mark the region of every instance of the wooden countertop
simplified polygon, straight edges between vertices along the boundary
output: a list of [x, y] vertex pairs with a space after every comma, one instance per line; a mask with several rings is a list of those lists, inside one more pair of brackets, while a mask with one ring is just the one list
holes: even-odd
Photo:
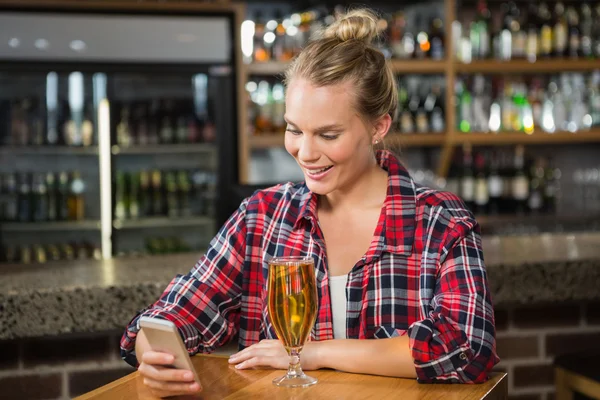
[[[266, 398], [273, 400], [280, 399], [366, 399], [402, 398], [404, 400], [431, 400], [435, 399], [460, 400], [480, 399], [493, 400], [503, 400], [507, 398], [507, 379], [505, 373], [494, 373], [489, 381], [483, 384], [473, 385], [419, 384], [415, 380], [346, 373], [329, 370], [311, 371], [307, 373], [320, 381], [312, 387], [291, 389], [275, 387], [272, 383], [273, 379], [283, 375], [286, 371], [269, 369], [237, 370], [228, 364], [226, 357], [213, 355], [196, 355], [192, 359], [203, 386], [203, 391], [196, 396], [187, 396], [186, 399], [243, 399]], [[132, 399], [145, 400], [156, 399], [143, 384], [140, 375], [136, 372], [79, 397], [75, 400], [99, 400]]]

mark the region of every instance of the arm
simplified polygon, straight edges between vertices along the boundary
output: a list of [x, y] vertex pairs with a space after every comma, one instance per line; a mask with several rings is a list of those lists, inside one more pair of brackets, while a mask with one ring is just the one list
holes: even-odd
[[[495, 335], [494, 316], [481, 247], [481, 240], [475, 220], [457, 221], [449, 230], [440, 250], [441, 257], [436, 270], [434, 295], [429, 304], [425, 319], [416, 322], [409, 327], [408, 335], [419, 382], [474, 383], [484, 382], [492, 368], [498, 361], [495, 349]], [[431, 278], [427, 271], [423, 271], [421, 280]]]
[[318, 342], [311, 342], [306, 345], [306, 352], [315, 359], [315, 368], [328, 368], [348, 372], [407, 378], [415, 378], [416, 374], [413, 360], [409, 345], [409, 339], [407, 335], [390, 338], [373, 340], [341, 339]]
[[226, 343], [236, 334], [239, 317], [239, 305], [241, 296], [242, 270], [244, 264], [246, 244], [246, 225], [245, 220], [247, 200], [245, 200], [237, 211], [231, 216], [211, 242], [208, 251], [188, 274], [175, 277], [157, 302], [136, 315], [129, 324], [121, 340], [121, 355], [130, 364], [135, 366], [140, 358], [135, 355], [136, 339], [140, 330], [139, 321], [140, 316], [150, 316], [166, 319], [175, 323], [190, 354], [198, 352], [209, 352]]

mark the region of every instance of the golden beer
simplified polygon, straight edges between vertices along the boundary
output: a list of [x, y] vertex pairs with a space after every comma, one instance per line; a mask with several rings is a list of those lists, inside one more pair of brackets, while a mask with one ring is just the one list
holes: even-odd
[[314, 266], [312, 258], [286, 257], [288, 258], [274, 258], [269, 263], [268, 292], [268, 310], [271, 321], [277, 335], [290, 355], [290, 367], [285, 377], [276, 379], [274, 383], [279, 386], [300, 387], [308, 386], [316, 383], [316, 379], [306, 376], [300, 369], [299, 354], [309, 336], [316, 319], [318, 302]]

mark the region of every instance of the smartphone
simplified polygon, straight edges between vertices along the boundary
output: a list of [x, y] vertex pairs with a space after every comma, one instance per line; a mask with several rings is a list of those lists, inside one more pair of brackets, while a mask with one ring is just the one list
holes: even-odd
[[139, 321], [140, 326], [143, 330], [152, 351], [165, 352], [174, 355], [173, 368], [190, 370], [194, 375], [194, 379], [201, 387], [201, 384], [182, 339], [174, 323], [170, 321], [148, 317], [141, 317]]

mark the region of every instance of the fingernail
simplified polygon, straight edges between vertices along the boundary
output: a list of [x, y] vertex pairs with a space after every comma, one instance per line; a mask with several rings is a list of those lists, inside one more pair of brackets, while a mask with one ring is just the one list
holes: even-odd
[[236, 370], [237, 369], [241, 369], [243, 367], [244, 363], [240, 363], [240, 364], [235, 365]]
[[194, 383], [190, 385], [190, 390], [195, 391], [199, 389], [199, 385], [196, 383]]
[[189, 380], [193, 378], [193, 374], [190, 372], [186, 372], [184, 375], [184, 379]]
[[169, 363], [174, 361], [174, 357], [170, 355], [165, 357], [165, 362]]

